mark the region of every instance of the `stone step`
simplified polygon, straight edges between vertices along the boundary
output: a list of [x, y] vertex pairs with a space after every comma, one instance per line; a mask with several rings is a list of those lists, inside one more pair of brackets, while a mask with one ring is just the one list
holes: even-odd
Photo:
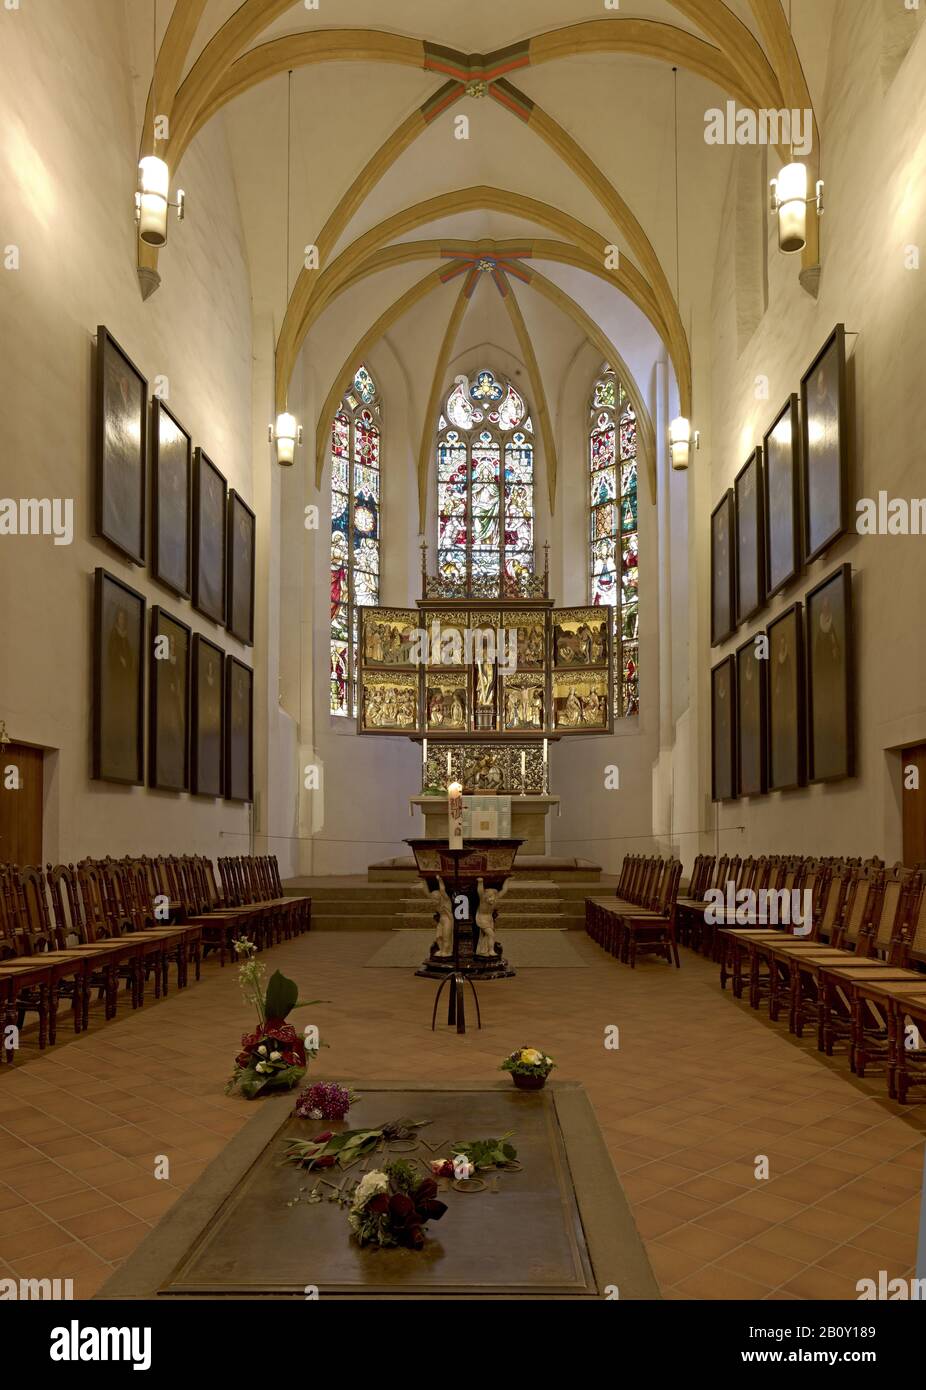
[[[547, 898], [523, 898], [513, 899], [506, 895], [498, 905], [497, 909], [500, 916], [514, 912], [562, 912], [563, 905], [560, 900]], [[406, 898], [397, 908], [398, 912], [421, 912], [428, 904], [428, 910], [432, 910], [428, 899], [423, 896]]]
[[393, 914], [405, 910], [409, 904], [417, 904], [422, 907], [427, 901], [426, 895], [406, 896], [387, 901], [379, 900], [354, 900], [344, 897], [319, 898], [313, 897], [313, 919], [319, 916], [338, 914], [373, 917]]
[[391, 913], [359, 916], [349, 912], [334, 912], [318, 915], [313, 912], [312, 931], [364, 931], [368, 932], [393, 930], [401, 923], [401, 918]]
[[[504, 931], [521, 928], [542, 929], [568, 929], [569, 921], [561, 914], [555, 912], [519, 913], [502, 914], [500, 910], [496, 923], [496, 929], [500, 936]], [[409, 928], [433, 929], [433, 916], [427, 914], [403, 913], [394, 924]]]

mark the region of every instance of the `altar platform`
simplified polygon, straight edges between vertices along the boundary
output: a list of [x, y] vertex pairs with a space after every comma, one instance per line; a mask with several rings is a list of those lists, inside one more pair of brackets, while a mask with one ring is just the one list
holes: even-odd
[[[362, 1098], [351, 1108], [348, 1124], [293, 1119], [291, 1095], [261, 1100], [255, 1115], [104, 1286], [96, 1299], [153, 1299], [304, 1300], [312, 1289], [320, 1299], [504, 1300], [659, 1299], [658, 1286], [584, 1087], [571, 1082], [551, 1082], [544, 1091], [524, 1092], [501, 1080], [490, 1082], [431, 1083], [383, 1082], [356, 1083]], [[351, 1238], [344, 1207], [323, 1197], [398, 1156], [427, 1174], [430, 1158], [444, 1155], [455, 1140], [508, 1133], [517, 1150], [519, 1170], [497, 1172], [468, 1192], [442, 1178], [440, 1197], [449, 1207], [441, 1222], [431, 1224], [423, 1250], [362, 1248]], [[279, 1162], [284, 1140], [332, 1129], [375, 1127], [401, 1116], [429, 1121], [414, 1140], [397, 1141], [344, 1172], [335, 1167], [313, 1175]], [[309, 1204], [306, 1196], [319, 1184], [323, 1199]]]

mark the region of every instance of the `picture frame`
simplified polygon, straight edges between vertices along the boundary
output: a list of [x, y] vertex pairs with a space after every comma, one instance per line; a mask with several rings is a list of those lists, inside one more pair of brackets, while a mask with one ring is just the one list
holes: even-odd
[[224, 735], [225, 799], [249, 804], [253, 799], [253, 670], [231, 654], [225, 658], [225, 698]]
[[727, 490], [711, 514], [711, 646], [717, 646], [729, 637], [736, 630], [735, 603], [735, 522], [733, 489]]
[[144, 785], [144, 650], [146, 626], [146, 602], [143, 595], [101, 567], [97, 567], [94, 576], [93, 673], [93, 707], [91, 741], [91, 775], [94, 779], [131, 785]]
[[817, 584], [805, 597], [805, 612], [808, 772], [809, 782], [830, 782], [854, 775], [855, 762], [854, 709], [854, 644], [851, 566], [846, 562]]
[[724, 801], [734, 799], [737, 794], [736, 670], [736, 658], [731, 653], [711, 669], [711, 738], [712, 760], [712, 801]]
[[254, 608], [255, 602], [256, 520], [254, 512], [233, 488], [228, 493], [226, 554], [227, 562], [226, 629], [245, 645], [252, 646], [254, 639]]
[[95, 369], [95, 505], [94, 532], [134, 564], [144, 566], [146, 558], [146, 531], [148, 382], [106, 327], [100, 324], [97, 330]]
[[164, 401], [154, 395], [151, 401], [152, 544], [151, 569], [156, 580], [182, 598], [190, 598], [192, 583], [193, 446], [191, 436]]
[[847, 528], [848, 506], [848, 391], [844, 324], [836, 326], [801, 379], [801, 421], [802, 429], [801, 484], [803, 524], [803, 554], [808, 564], [822, 554]]
[[798, 395], [792, 392], [763, 437], [763, 471], [765, 586], [767, 600], [773, 597], [798, 575], [802, 566], [801, 511], [801, 431]]
[[190, 703], [192, 636], [190, 627], [157, 606], [152, 606], [149, 636], [149, 730], [148, 785], [159, 790], [188, 791], [190, 784]]
[[192, 680], [191, 685], [190, 753], [191, 791], [196, 795], [218, 798], [224, 794], [224, 727], [225, 705], [224, 676], [224, 653], [216, 644], [197, 632], [193, 640]]
[[752, 637], [738, 647], [736, 653], [736, 742], [737, 790], [740, 797], [756, 797], [767, 791], [767, 660], [757, 655], [756, 640]]
[[735, 566], [736, 621], [738, 626], [755, 616], [763, 606], [765, 598], [764, 519], [762, 476], [763, 472], [761, 447], [756, 447], [734, 480], [735, 518]]
[[803, 604], [796, 602], [777, 616], [766, 629], [769, 645], [767, 689], [768, 693], [768, 786], [770, 791], [787, 791], [806, 784], [806, 720]]
[[196, 448], [194, 457], [193, 556], [193, 604], [197, 610], [220, 625], [224, 625], [226, 605], [227, 485], [225, 477], [201, 448]]

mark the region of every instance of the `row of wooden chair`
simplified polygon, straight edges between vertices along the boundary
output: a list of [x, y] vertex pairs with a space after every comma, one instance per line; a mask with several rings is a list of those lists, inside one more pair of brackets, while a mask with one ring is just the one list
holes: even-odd
[[675, 933], [675, 909], [681, 872], [681, 862], [670, 858], [627, 855], [624, 860], [617, 889], [612, 896], [585, 899], [586, 929], [593, 940], [618, 959], [634, 968], [638, 954], [647, 953], [663, 956], [670, 965], [680, 966]]
[[926, 874], [897, 865], [889, 870], [870, 863], [850, 865], [810, 862], [794, 871], [797, 889], [809, 895], [810, 911], [797, 936], [781, 923], [769, 921], [768, 901], [763, 912], [757, 899], [748, 921], [722, 922], [715, 927], [722, 988], [730, 979], [734, 995], [745, 996], [757, 1011], [767, 1000], [770, 1019], [777, 1020], [786, 1006], [789, 1029], [800, 1037], [808, 1024], [816, 1023], [818, 1048], [828, 1055], [845, 1045], [851, 1070], [862, 1077], [873, 1066], [885, 1071], [889, 1095], [905, 1102], [911, 1087], [926, 1084], [926, 1051], [918, 1046], [926, 1025]]
[[708, 892], [734, 898], [742, 891], [791, 891], [794, 879], [813, 869], [825, 869], [832, 872], [860, 867], [883, 868], [883, 861], [875, 857], [870, 859], [818, 858], [783, 854], [755, 856], [724, 855], [716, 858], [707, 854], [695, 857], [687, 893], [679, 897], [677, 908], [677, 929], [679, 942], [714, 958], [716, 941], [717, 911], [709, 912]]
[[104, 1017], [114, 1018], [122, 983], [134, 1009], [143, 1005], [146, 985], [152, 983], [155, 999], [167, 992], [171, 965], [175, 967], [177, 988], [187, 986], [191, 960], [198, 980], [204, 955], [215, 950], [223, 967], [236, 937], [247, 936], [260, 950], [310, 928], [312, 899], [284, 897], [275, 856], [237, 856], [218, 860], [219, 883], [212, 862], [204, 856], [145, 857], [95, 860], [46, 867], [0, 864], [0, 1019], [3, 1029], [3, 1056], [13, 1061], [16, 1035], [28, 1013], [37, 1014], [39, 1048], [56, 1041], [59, 1001], [70, 998], [75, 1033], [87, 1028], [92, 990], [105, 1002]]

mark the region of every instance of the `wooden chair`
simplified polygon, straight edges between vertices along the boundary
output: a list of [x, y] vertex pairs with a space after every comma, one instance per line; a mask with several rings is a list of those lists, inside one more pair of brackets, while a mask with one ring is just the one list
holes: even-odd
[[27, 1012], [35, 1012], [38, 1019], [38, 1045], [41, 1050], [56, 1041], [58, 999], [62, 992], [71, 996], [74, 1032], [80, 1032], [84, 1023], [86, 959], [80, 952], [59, 950], [50, 921], [41, 870], [31, 866], [20, 868], [5, 864], [0, 870], [0, 975], [3, 981], [5, 1017], [14, 1017], [21, 1030]]
[[623, 935], [624, 941], [622, 958], [629, 958], [630, 968], [635, 968], [637, 955], [645, 953], [663, 955], [668, 963], [680, 968], [680, 963], [674, 927], [676, 897], [681, 874], [681, 862], [677, 860], [668, 862], [664, 876], [660, 899], [651, 915], [632, 911], [623, 917]]
[[905, 968], [907, 946], [906, 929], [914, 906], [922, 896], [921, 878], [900, 867], [884, 876], [881, 900], [872, 922], [865, 949], [858, 952], [864, 961], [861, 966], [856, 958], [841, 965], [821, 968], [820, 978], [823, 1051], [832, 1056], [835, 1043], [844, 1041], [848, 1044], [850, 1068], [861, 1076], [873, 1064], [888, 1065], [890, 1048], [887, 999], [926, 985], [926, 974]]

